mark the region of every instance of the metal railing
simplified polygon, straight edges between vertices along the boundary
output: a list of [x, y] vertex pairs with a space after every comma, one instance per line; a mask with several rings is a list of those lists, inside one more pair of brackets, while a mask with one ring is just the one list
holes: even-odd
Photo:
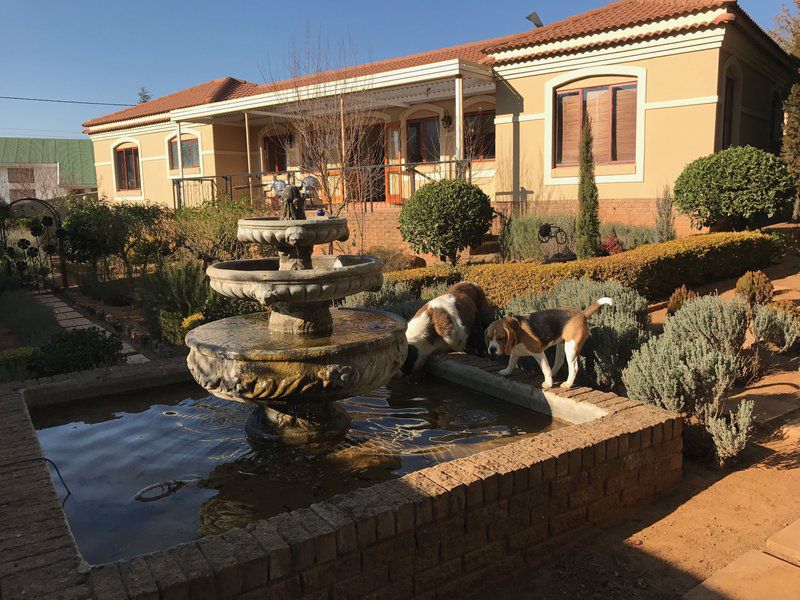
[[280, 193], [287, 184], [301, 186], [313, 205], [339, 204], [345, 202], [357, 202], [403, 204], [419, 187], [429, 182], [449, 178], [458, 178], [472, 182], [472, 168], [470, 160], [449, 160], [426, 163], [399, 163], [330, 168], [327, 173], [328, 185], [322, 185], [320, 181], [321, 174], [297, 169], [275, 172], [256, 172], [186, 178], [173, 180], [173, 200], [175, 208], [200, 206], [204, 203], [217, 200], [249, 201], [276, 207]]

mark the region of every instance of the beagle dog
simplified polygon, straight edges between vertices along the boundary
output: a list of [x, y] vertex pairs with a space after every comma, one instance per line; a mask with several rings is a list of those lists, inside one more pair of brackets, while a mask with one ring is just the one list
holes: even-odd
[[408, 352], [407, 357], [401, 369], [404, 374], [410, 374], [422, 368], [431, 354], [463, 351], [477, 320], [479, 311], [489, 307], [483, 291], [478, 285], [467, 282], [460, 282], [447, 289], [445, 293], [422, 306], [408, 324], [406, 335], [408, 343]]
[[[531, 355], [535, 357], [544, 375], [543, 389], [553, 388], [553, 375], [558, 373], [566, 358], [569, 371], [568, 378], [560, 387], [567, 389], [574, 385], [578, 369], [578, 357], [590, 333], [587, 320], [604, 305], [613, 305], [612, 299], [603, 297], [583, 311], [569, 308], [549, 309], [536, 312], [524, 317], [511, 316], [494, 322], [486, 329], [485, 335], [489, 356], [504, 354], [511, 356], [507, 367], [499, 372], [502, 376], [510, 376], [516, 368], [519, 357]], [[552, 371], [546, 357], [545, 350], [556, 345], [556, 356]]]

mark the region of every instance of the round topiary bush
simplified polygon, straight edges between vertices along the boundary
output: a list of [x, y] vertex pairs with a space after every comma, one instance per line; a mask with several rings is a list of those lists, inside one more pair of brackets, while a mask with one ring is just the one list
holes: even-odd
[[677, 179], [674, 186], [674, 201], [679, 210], [691, 218], [693, 223], [698, 226], [720, 225], [739, 230], [789, 212], [795, 195], [794, 180], [784, 163], [771, 153], [748, 146], [730, 148], [696, 160], [688, 165]]
[[470, 246], [476, 246], [480, 244], [484, 235], [490, 227], [493, 215], [489, 197], [477, 186], [461, 180], [443, 180], [427, 184], [417, 190], [405, 204], [399, 216], [399, 226], [401, 234], [415, 252], [432, 254], [455, 265], [460, 252]]

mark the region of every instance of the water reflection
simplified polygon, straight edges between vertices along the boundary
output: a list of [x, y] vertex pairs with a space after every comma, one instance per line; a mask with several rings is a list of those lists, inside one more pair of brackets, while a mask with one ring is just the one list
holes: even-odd
[[248, 446], [243, 427], [252, 407], [219, 399], [193, 385], [171, 386], [152, 392], [123, 395], [37, 411], [32, 416], [46, 455], [56, 461], [73, 493], [64, 508], [83, 556], [92, 563], [118, 560], [211, 534], [285, 511], [306, 506], [342, 492], [384, 481], [424, 467], [510, 441], [515, 436], [533, 434], [557, 426], [550, 418], [443, 383], [413, 383], [402, 379], [365, 396], [340, 402], [353, 418], [351, 430], [346, 439], [336, 444], [297, 448]]

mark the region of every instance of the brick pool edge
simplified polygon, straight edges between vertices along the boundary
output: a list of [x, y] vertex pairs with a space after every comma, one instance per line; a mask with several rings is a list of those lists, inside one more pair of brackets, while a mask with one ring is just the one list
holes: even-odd
[[[594, 525], [610, 522], [624, 509], [676, 484], [682, 474], [682, 431], [679, 416], [611, 394], [580, 388], [557, 393], [535, 391], [531, 401], [536, 408], [550, 407], [552, 415], [579, 423], [426, 469], [227, 532], [113, 564], [89, 566], [80, 557], [60, 505], [25, 404], [40, 406], [55, 398], [71, 400], [126, 391], [126, 386], [149, 387], [189, 379], [183, 359], [85, 373], [62, 381], [27, 382], [23, 390], [0, 390], [0, 548], [0, 597], [122, 599], [264, 597], [309, 598], [442, 598], [472, 590], [487, 578], [541, 559], [550, 549]], [[457, 374], [462, 379], [479, 366], [466, 359], [447, 359], [462, 363]], [[513, 402], [522, 388], [509, 383], [503, 394]]]

